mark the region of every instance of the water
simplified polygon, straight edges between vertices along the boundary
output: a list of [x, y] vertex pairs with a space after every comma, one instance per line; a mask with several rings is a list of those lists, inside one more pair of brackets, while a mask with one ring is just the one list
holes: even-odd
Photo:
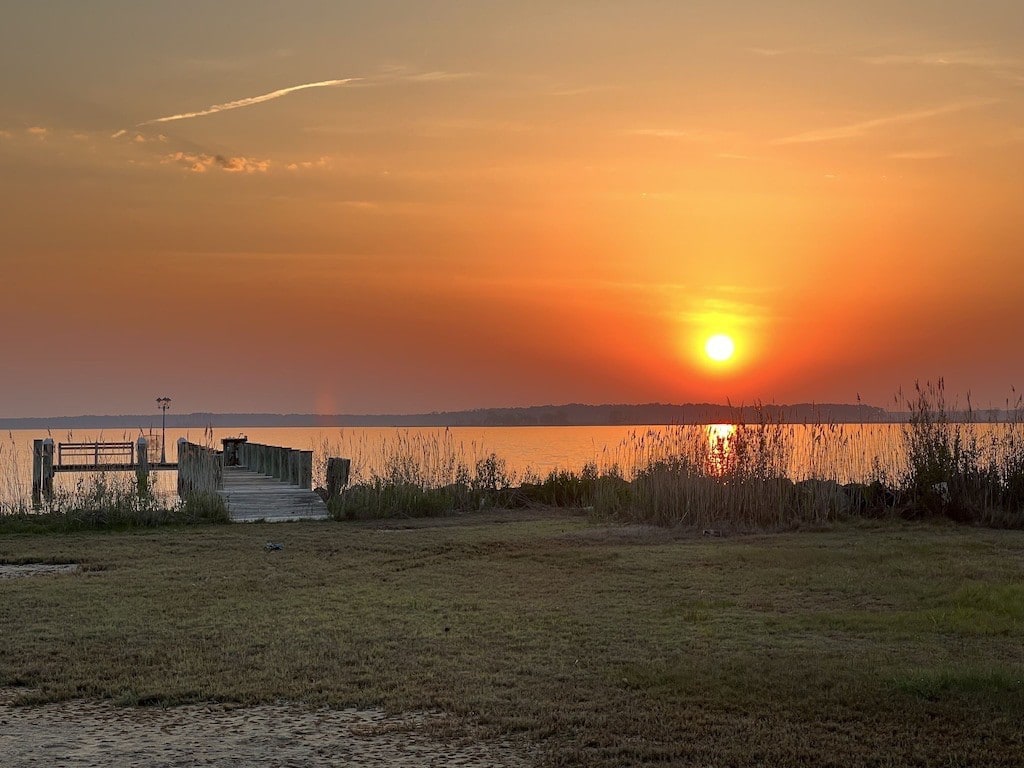
[[[220, 448], [220, 439], [245, 434], [251, 441], [314, 451], [314, 483], [322, 483], [323, 459], [327, 456], [351, 457], [355, 481], [403, 462], [420, 465], [424, 481], [440, 484], [453, 481], [454, 464], [463, 463], [472, 471], [478, 461], [493, 453], [504, 460], [509, 480], [517, 482], [558, 469], [578, 470], [590, 462], [603, 471], [615, 465], [627, 476], [649, 461], [666, 453], [684, 454], [697, 461], [721, 461], [744, 436], [748, 446], [757, 441], [758, 429], [764, 437], [766, 452], [781, 470], [794, 479], [815, 476], [846, 482], [863, 481], [880, 475], [897, 479], [905, 469], [903, 426], [896, 424], [857, 424], [849, 425], [773, 425], [765, 428], [749, 427], [738, 436], [731, 425], [676, 427], [653, 426], [430, 428], [254, 428], [222, 430], [167, 430], [166, 460], [176, 462], [176, 442], [179, 437]], [[30, 497], [32, 440], [48, 436], [38, 431], [15, 431], [0, 437], [0, 504], [10, 504]], [[134, 441], [140, 434], [135, 430], [82, 430], [52, 435], [55, 442]], [[964, 425], [964, 430], [974, 430], [983, 443], [998, 438], [1005, 428], [997, 425]], [[176, 485], [175, 471], [155, 472], [157, 490], [172, 497]], [[57, 489], [72, 489], [82, 478], [59, 472], [54, 483]]]

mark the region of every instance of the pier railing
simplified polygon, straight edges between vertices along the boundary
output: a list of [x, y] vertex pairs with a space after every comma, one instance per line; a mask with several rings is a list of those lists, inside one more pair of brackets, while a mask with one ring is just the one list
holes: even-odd
[[250, 470], [308, 490], [312, 490], [313, 452], [256, 443], [242, 442], [237, 445], [237, 464]]
[[192, 443], [183, 438], [178, 440], [178, 493], [182, 498], [199, 493], [215, 493], [223, 487], [223, 466], [221, 453], [211, 448]]

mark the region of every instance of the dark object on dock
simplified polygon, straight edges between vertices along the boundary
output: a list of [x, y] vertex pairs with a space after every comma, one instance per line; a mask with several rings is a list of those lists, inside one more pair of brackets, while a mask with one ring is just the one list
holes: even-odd
[[244, 436], [239, 437], [225, 438], [221, 439], [223, 450], [223, 466], [240, 466], [240, 453], [239, 446], [247, 442], [248, 438]]
[[284, 545], [280, 543], [270, 542], [266, 542], [263, 548], [267, 551], [280, 551], [284, 549]]

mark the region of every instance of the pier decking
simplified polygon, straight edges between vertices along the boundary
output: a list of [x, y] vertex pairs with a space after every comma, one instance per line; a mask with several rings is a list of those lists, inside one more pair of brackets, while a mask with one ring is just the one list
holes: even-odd
[[256, 473], [243, 466], [226, 466], [223, 471], [222, 488], [217, 491], [225, 501], [233, 521], [242, 522], [264, 521], [277, 522], [296, 520], [321, 520], [329, 517], [326, 505], [321, 497], [313, 491], [283, 482], [275, 478]]
[[178, 444], [179, 492], [183, 499], [194, 493], [217, 493], [224, 501], [232, 520], [240, 522], [278, 522], [296, 520], [320, 520], [329, 518], [327, 506], [321, 496], [312, 490], [313, 452], [253, 443], [243, 438], [228, 438], [223, 441], [224, 451], [218, 451], [181, 440]]

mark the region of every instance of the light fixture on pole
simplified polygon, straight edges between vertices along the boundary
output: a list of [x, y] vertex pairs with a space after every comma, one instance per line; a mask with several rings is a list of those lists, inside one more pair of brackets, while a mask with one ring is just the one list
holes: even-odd
[[171, 399], [168, 397], [158, 397], [156, 400], [158, 407], [162, 412], [162, 426], [161, 449], [161, 453], [160, 464], [166, 464], [166, 454], [165, 450], [166, 440], [166, 413], [170, 405]]

